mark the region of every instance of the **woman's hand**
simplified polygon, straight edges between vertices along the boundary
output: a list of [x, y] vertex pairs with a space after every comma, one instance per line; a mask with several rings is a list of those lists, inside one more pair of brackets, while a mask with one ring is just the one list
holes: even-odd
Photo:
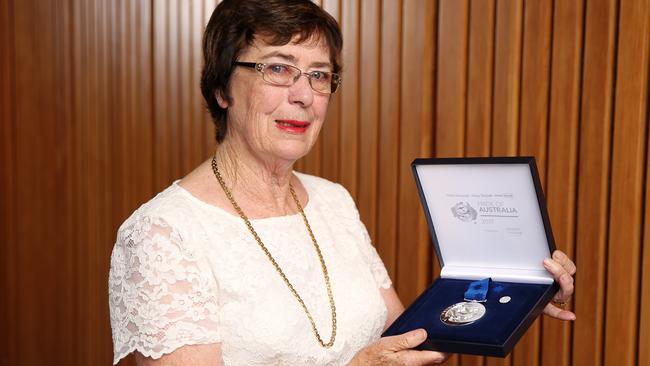
[[418, 329], [400, 335], [382, 338], [362, 349], [347, 366], [397, 365], [421, 366], [439, 364], [445, 361], [450, 355], [432, 351], [421, 351], [412, 349], [422, 343], [428, 335], [424, 329]]
[[569, 301], [574, 291], [574, 281], [573, 276], [576, 271], [576, 266], [566, 254], [561, 251], [557, 250], [553, 253], [552, 258], [548, 258], [544, 260], [544, 266], [553, 276], [560, 286], [560, 289], [551, 302], [544, 308], [544, 313], [550, 316], [563, 320], [576, 320], [576, 315], [572, 312], [564, 309], [565, 304]]

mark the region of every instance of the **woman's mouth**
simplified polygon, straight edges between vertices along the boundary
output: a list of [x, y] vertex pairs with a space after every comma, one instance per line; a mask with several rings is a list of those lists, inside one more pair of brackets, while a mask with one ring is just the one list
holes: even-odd
[[281, 120], [275, 120], [276, 124], [276, 127], [286, 132], [298, 134], [304, 133], [311, 123], [307, 121], [291, 120], [287, 120], [283, 119]]

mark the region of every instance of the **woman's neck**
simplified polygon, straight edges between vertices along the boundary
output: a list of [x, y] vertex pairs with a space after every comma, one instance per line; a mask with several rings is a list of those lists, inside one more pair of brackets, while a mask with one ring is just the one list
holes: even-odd
[[293, 173], [293, 163], [260, 158], [250, 153], [247, 149], [237, 148], [231, 145], [227, 140], [216, 148], [215, 157], [216, 164], [226, 185], [241, 206], [258, 206], [261, 212], [275, 213], [277, 215], [295, 214], [296, 208], [289, 191], [289, 184], [295, 179]]

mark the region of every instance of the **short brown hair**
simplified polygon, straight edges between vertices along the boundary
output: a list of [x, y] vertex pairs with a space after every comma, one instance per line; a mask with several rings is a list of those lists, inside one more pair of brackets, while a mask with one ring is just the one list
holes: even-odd
[[228, 92], [228, 86], [234, 63], [244, 49], [252, 44], [257, 34], [263, 36], [265, 42], [271, 45], [283, 45], [289, 43], [297, 35], [297, 43], [320, 37], [325, 40], [329, 50], [334, 73], [340, 72], [340, 55], [342, 48], [342, 38], [339, 26], [334, 18], [309, 0], [224, 0], [215, 9], [206, 27], [203, 38], [203, 49], [204, 65], [201, 76], [201, 90], [216, 127], [216, 138], [219, 143], [224, 140], [227, 130], [227, 111], [219, 106], [214, 95], [219, 91], [228, 102], [232, 102]]

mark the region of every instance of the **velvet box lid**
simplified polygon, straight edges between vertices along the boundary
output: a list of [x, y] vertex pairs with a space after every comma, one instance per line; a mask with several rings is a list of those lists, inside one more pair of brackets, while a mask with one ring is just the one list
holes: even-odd
[[[543, 265], [543, 260], [556, 250], [534, 157], [504, 157], [500, 158], [443, 158], [417, 159], [411, 164], [432, 239], [441, 267], [440, 277], [413, 302], [382, 336], [401, 334], [421, 327], [427, 330], [428, 338], [419, 348], [458, 353], [505, 357], [559, 288]], [[488, 277], [492, 280], [484, 303], [485, 315], [472, 323], [460, 325], [449, 325], [442, 321], [441, 314], [447, 307], [464, 301], [464, 293], [472, 281]]]

